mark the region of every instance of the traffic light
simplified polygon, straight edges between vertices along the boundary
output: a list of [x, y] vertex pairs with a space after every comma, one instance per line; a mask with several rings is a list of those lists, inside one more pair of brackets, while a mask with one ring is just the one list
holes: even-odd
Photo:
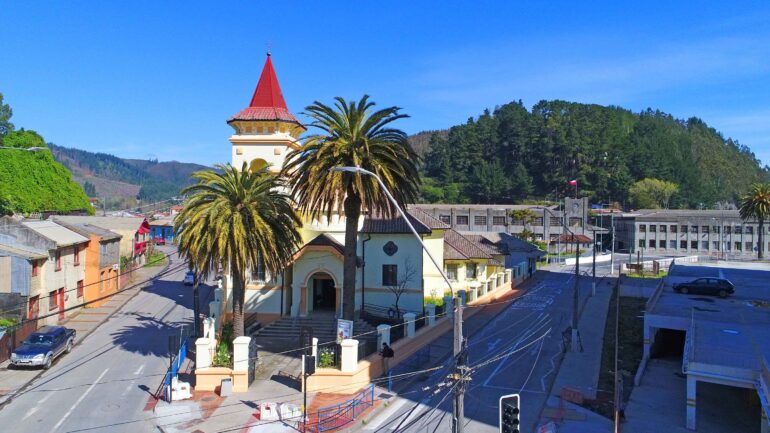
[[500, 415], [500, 433], [520, 433], [520, 398], [519, 394], [509, 394], [500, 397], [499, 405]]

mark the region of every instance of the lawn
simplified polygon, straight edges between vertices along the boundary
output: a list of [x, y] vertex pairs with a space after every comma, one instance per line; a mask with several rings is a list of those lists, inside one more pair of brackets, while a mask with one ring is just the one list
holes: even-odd
[[[619, 361], [619, 369], [623, 377], [623, 388], [624, 400], [628, 399], [633, 386], [633, 378], [641, 360], [643, 349], [643, 314], [647, 299], [642, 298], [620, 297], [620, 313], [619, 324], [620, 332], [618, 357]], [[608, 317], [605, 328], [600, 374], [598, 386], [597, 400], [589, 403], [590, 409], [613, 420], [614, 372], [614, 357], [616, 294], [613, 293], [608, 310]]]
[[155, 251], [147, 257], [147, 261], [145, 266], [149, 267], [156, 266], [160, 266], [164, 265], [167, 261], [167, 257], [163, 252], [159, 251]]

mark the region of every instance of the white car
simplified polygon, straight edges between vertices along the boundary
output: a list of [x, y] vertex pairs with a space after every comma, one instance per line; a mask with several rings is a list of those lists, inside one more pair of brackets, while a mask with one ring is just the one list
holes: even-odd
[[193, 272], [189, 271], [185, 274], [185, 276], [183, 281], [184, 285], [190, 286], [194, 285], [195, 281], [195, 275]]

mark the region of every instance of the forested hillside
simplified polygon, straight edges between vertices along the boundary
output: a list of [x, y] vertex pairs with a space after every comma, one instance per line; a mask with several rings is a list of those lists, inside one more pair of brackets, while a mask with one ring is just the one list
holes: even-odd
[[768, 179], [768, 167], [763, 168], [749, 148], [724, 137], [697, 117], [682, 121], [662, 112], [650, 110], [638, 113], [617, 107], [608, 107], [555, 100], [540, 102], [528, 111], [520, 101], [504, 105], [446, 131], [431, 134], [424, 158], [423, 200], [430, 202], [505, 203], [519, 202], [528, 199], [557, 199], [572, 190], [568, 183], [572, 178], [578, 181], [581, 196], [589, 196], [593, 202], [627, 202], [629, 189], [634, 182], [647, 177], [674, 182], [680, 188], [671, 200], [670, 207], [711, 207], [718, 202], [734, 202], [755, 181]]

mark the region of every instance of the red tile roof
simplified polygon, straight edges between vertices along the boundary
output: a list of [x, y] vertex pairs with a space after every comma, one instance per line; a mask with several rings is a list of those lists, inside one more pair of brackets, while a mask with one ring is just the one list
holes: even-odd
[[571, 235], [573, 234], [561, 234], [558, 239], [562, 242], [574, 243], [576, 242], [583, 244], [592, 243], [591, 238], [585, 235], [579, 234]]
[[284, 121], [302, 125], [289, 111], [287, 107], [274, 69], [272, 63], [269, 52], [263, 70], [249, 106], [239, 112], [227, 122], [240, 121], [267, 120]]

